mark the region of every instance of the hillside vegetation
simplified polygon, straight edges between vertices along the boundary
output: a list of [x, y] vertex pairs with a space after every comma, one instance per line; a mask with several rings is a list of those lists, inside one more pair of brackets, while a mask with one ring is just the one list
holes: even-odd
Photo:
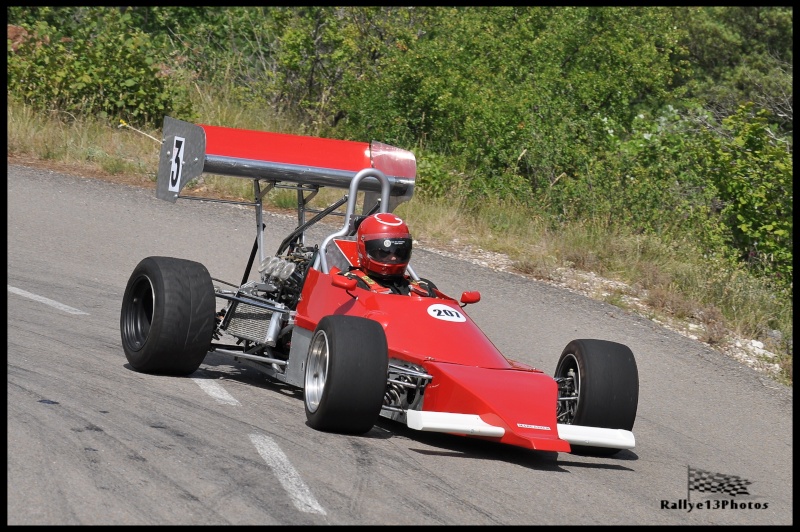
[[[695, 319], [703, 325], [701, 339], [715, 346], [725, 343], [729, 332], [759, 340], [777, 355], [783, 378], [791, 382], [793, 289], [792, 94], [793, 10], [788, 7], [231, 7], [8, 7], [8, 154], [98, 165], [108, 172], [154, 176], [158, 130], [164, 115], [195, 122], [363, 141], [376, 140], [414, 151], [419, 166], [415, 200], [402, 206], [420, 238], [446, 246], [471, 246], [508, 255], [519, 272], [551, 280], [560, 268], [576, 268], [621, 281], [628, 288], [604, 297], [621, 307], [631, 294], [647, 301], [653, 314]], [[219, 194], [247, 196], [240, 183], [211, 177], [196, 185]]]

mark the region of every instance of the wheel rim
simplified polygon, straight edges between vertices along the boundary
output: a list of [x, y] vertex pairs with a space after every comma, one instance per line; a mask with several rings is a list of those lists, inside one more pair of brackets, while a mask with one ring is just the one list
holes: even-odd
[[324, 390], [325, 384], [327, 379], [329, 350], [328, 338], [325, 332], [320, 330], [313, 337], [307, 361], [307, 365], [305, 375], [305, 389], [304, 394], [306, 406], [310, 413], [314, 413], [318, 409]]
[[579, 365], [576, 357], [571, 353], [564, 356], [555, 372], [555, 377], [559, 379], [558, 386], [557, 419], [557, 423], [570, 424], [574, 421], [579, 405], [581, 378]]
[[143, 347], [147, 340], [152, 322], [154, 309], [154, 292], [149, 278], [145, 276], [140, 276], [131, 287], [130, 296], [126, 301], [124, 306], [123, 329], [125, 342], [131, 350], [138, 351]]

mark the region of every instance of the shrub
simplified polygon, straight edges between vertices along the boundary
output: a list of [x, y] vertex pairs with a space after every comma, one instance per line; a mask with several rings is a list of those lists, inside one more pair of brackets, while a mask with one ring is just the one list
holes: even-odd
[[130, 26], [130, 15], [115, 9], [96, 10], [97, 17], [89, 17], [69, 35], [42, 21], [26, 28], [28, 35], [13, 46], [10, 40], [7, 48], [8, 70], [8, 95], [41, 110], [56, 109], [74, 114], [82, 114], [111, 119], [120, 118], [137, 125], [157, 124], [167, 114], [187, 119], [193, 118], [192, 108], [185, 91], [185, 84], [180, 83], [180, 72], [165, 67], [166, 57], [160, 52], [161, 48], [146, 34]]

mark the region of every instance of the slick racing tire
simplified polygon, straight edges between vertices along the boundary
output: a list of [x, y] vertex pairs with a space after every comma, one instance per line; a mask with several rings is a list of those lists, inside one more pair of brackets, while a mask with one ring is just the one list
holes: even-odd
[[[559, 412], [565, 416], [559, 419], [559, 423], [614, 429], [632, 430], [637, 412], [639, 388], [638, 370], [632, 351], [625, 345], [609, 341], [593, 339], [572, 340], [562, 352], [555, 371], [555, 378], [573, 377], [574, 387], [571, 395], [576, 394], [578, 400], [566, 403], [571, 406]], [[580, 446], [572, 445], [572, 451], [578, 453], [608, 456], [618, 453], [620, 449]], [[559, 399], [564, 397], [561, 386], [559, 390]]]
[[132, 368], [139, 372], [174, 375], [187, 375], [193, 373], [201, 364], [209, 349], [215, 325], [215, 294], [210, 274], [202, 264], [188, 260], [166, 257], [147, 257], [138, 264], [129, 278], [123, 297], [120, 320], [121, 340], [126, 357]]
[[372, 428], [380, 412], [387, 383], [388, 359], [387, 341], [382, 326], [377, 322], [366, 318], [338, 315], [329, 315], [320, 320], [311, 340], [305, 368], [304, 395], [305, 410], [308, 425], [317, 430], [340, 433], [363, 434]]

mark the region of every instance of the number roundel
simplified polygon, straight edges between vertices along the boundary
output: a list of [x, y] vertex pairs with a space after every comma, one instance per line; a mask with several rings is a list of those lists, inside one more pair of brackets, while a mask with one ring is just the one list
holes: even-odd
[[466, 318], [460, 311], [444, 304], [434, 304], [428, 307], [427, 311], [429, 315], [437, 319], [454, 322], [465, 322]]

